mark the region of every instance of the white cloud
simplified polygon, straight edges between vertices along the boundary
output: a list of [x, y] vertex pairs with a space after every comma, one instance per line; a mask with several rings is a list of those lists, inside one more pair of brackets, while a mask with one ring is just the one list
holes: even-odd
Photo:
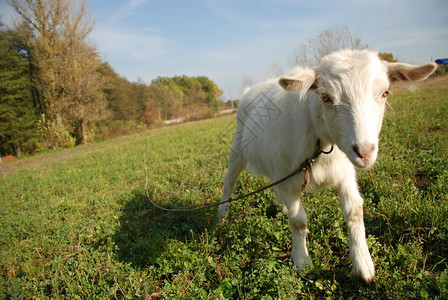
[[432, 41], [443, 38], [448, 35], [448, 28], [443, 28], [439, 29], [430, 29], [413, 31], [412, 33], [404, 33], [400, 34], [399, 32], [393, 36], [399, 37], [379, 45], [378, 43], [377, 48], [380, 49], [384, 49], [400, 47], [404, 47], [413, 46], [426, 43]]
[[145, 4], [150, 1], [148, 0], [131, 0], [128, 5], [129, 8], [132, 9], [136, 8]]
[[111, 59], [117, 59], [121, 58], [122, 60], [133, 61], [133, 63], [137, 63], [154, 58], [167, 51], [172, 46], [173, 41], [158, 35], [156, 31], [152, 29], [128, 30], [130, 29], [117, 29], [110, 27], [97, 27], [92, 34], [92, 39], [96, 41], [99, 47], [100, 52], [106, 55], [106, 60]]

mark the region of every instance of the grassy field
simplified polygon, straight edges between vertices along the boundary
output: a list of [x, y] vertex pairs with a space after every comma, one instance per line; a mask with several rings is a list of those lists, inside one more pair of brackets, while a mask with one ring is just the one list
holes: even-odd
[[[448, 77], [434, 85], [428, 84], [414, 93], [401, 91], [390, 97], [390, 104], [381, 136], [379, 158], [373, 169], [359, 173], [359, 184], [365, 200], [365, 219], [368, 241], [376, 268], [376, 283], [367, 287], [351, 274], [346, 227], [336, 194], [331, 190], [304, 196], [304, 202], [308, 215], [310, 232], [308, 246], [314, 265], [306, 274], [298, 274], [289, 257], [291, 246], [290, 230], [286, 216], [277, 211], [271, 191], [233, 204], [228, 222], [218, 223], [215, 209], [189, 213], [166, 213], [153, 208], [145, 196], [145, 161], [148, 168], [148, 192], [157, 203], [169, 207], [195, 206], [216, 201], [221, 197], [222, 179], [226, 170], [228, 153], [235, 128], [234, 116], [181, 125], [92, 145], [12, 162], [0, 167], [0, 298], [5, 299], [57, 298], [76, 299], [149, 299], [153, 297], [181, 299], [293, 299], [302, 298], [379, 299], [448, 298]], [[242, 194], [264, 185], [267, 181], [244, 172], [240, 178], [237, 194]]]

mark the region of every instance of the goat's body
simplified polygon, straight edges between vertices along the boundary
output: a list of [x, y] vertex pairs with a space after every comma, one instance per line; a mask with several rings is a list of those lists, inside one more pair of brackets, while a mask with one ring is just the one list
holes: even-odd
[[[278, 80], [273, 80], [255, 87], [246, 94], [239, 104], [240, 108], [237, 114], [237, 131], [231, 151], [240, 153], [248, 164], [248, 169], [252, 172], [266, 176], [273, 180], [279, 179], [301, 163], [307, 156], [311, 156], [316, 145], [315, 135], [310, 112], [312, 102], [303, 100], [298, 101], [296, 95], [285, 91], [277, 84]], [[276, 153], [268, 158], [265, 153]], [[298, 119], [303, 123], [297, 123]], [[263, 138], [268, 135], [269, 139]], [[308, 130], [311, 134], [306, 134]]]
[[[240, 102], [237, 117], [237, 130], [231, 150], [231, 159], [241, 160], [241, 165], [245, 165], [250, 172], [265, 176], [274, 181], [279, 180], [291, 172], [306, 160], [312, 156], [317, 149], [318, 139], [325, 150], [332, 144], [321, 131], [316, 116], [317, 104], [319, 100], [317, 94], [311, 91], [305, 97], [300, 99], [298, 94], [284, 91], [278, 84], [278, 80], [275, 79], [266, 83], [256, 86], [246, 94]], [[329, 157], [320, 156], [314, 163], [311, 174], [312, 176], [307, 191], [314, 191], [331, 185], [335, 185], [336, 173], [340, 173], [341, 169], [348, 169], [355, 175], [353, 166], [345, 154], [336, 147]], [[289, 185], [294, 186], [299, 192], [304, 174], [300, 174], [282, 185], [282, 188]], [[266, 153], [272, 154], [267, 157]]]
[[[279, 180], [291, 172], [306, 160], [312, 156], [317, 149], [318, 139], [324, 148], [329, 148], [332, 143], [326, 139], [325, 134], [320, 135], [320, 127], [316, 112], [319, 99], [317, 94], [310, 92], [304, 97], [300, 99], [298, 93], [289, 93], [285, 91], [277, 84], [277, 80], [273, 80], [254, 87], [244, 96], [239, 105], [237, 116], [237, 129], [232, 146], [229, 158], [229, 170], [224, 180], [224, 189], [223, 200], [231, 197], [235, 186], [235, 181], [242, 170], [246, 167], [250, 172], [268, 177], [273, 181]], [[345, 154], [334, 144], [334, 150], [329, 154], [319, 156], [313, 164], [310, 173], [310, 181], [305, 191], [314, 191], [330, 186], [335, 186], [338, 190], [344, 190], [344, 194], [340, 197], [347, 202], [351, 202], [356, 209], [348, 214], [356, 213], [360, 218], [353, 224], [357, 229], [362, 250], [356, 249], [358, 265], [364, 265], [357, 274], [373, 280], [374, 273], [373, 264], [364, 237], [364, 226], [362, 222], [362, 199], [359, 194], [356, 182], [356, 173], [352, 164]], [[291, 227], [293, 234], [293, 244], [292, 257], [296, 265], [300, 268], [310, 263], [307, 257], [308, 252], [306, 247], [307, 223], [306, 215], [300, 199], [304, 177], [302, 172], [274, 188], [277, 201], [281, 203], [287, 212], [291, 222]], [[221, 217], [226, 216], [228, 212], [229, 206], [221, 205], [220, 210]], [[344, 208], [349, 205], [342, 203]], [[354, 269], [360, 269], [356, 264]]]
[[[319, 156], [312, 165], [309, 183], [305, 191], [312, 191], [328, 186], [334, 186], [338, 192], [343, 211], [349, 230], [350, 254], [353, 260], [353, 272], [369, 284], [374, 280], [374, 266], [366, 243], [363, 219], [363, 201], [357, 187], [355, 165], [361, 168], [369, 167], [375, 162], [378, 151], [378, 137], [381, 127], [390, 80], [422, 80], [434, 71], [436, 66], [431, 64], [416, 67], [404, 64], [390, 64], [380, 61], [376, 52], [367, 51], [341, 51], [323, 58], [321, 65], [314, 70], [297, 68], [292, 70], [291, 76], [286, 76], [276, 80], [270, 80], [254, 87], [245, 94], [239, 105], [237, 115], [237, 129], [229, 156], [229, 169], [224, 179], [223, 202], [232, 196], [238, 175], [245, 168], [254, 173], [263, 175], [274, 181], [281, 179], [297, 168], [317, 150], [318, 139], [323, 148], [328, 150], [332, 144], [335, 149], [330, 154]], [[306, 247], [307, 225], [307, 217], [300, 198], [305, 175], [301, 173], [274, 187], [277, 200], [286, 208], [290, 221], [293, 244], [291, 256], [296, 266], [302, 269], [304, 265], [310, 264]], [[229, 203], [220, 205], [219, 212], [220, 217], [226, 217], [229, 212]]]

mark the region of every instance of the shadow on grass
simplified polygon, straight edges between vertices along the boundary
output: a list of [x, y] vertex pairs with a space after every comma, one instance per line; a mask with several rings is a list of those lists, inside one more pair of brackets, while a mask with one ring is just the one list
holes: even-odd
[[[134, 267], [144, 267], [154, 264], [159, 256], [163, 253], [170, 241], [175, 240], [186, 242], [201, 236], [201, 233], [208, 229], [213, 228], [216, 221], [215, 214], [216, 210], [201, 210], [193, 212], [165, 212], [153, 206], [142, 191], [133, 194], [123, 207], [119, 228], [114, 236], [114, 241], [118, 248], [118, 254], [121, 260], [132, 263]], [[157, 203], [157, 198], [153, 200]]]

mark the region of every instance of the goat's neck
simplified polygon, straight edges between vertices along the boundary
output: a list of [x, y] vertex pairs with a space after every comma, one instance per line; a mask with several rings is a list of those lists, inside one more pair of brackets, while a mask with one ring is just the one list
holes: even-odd
[[322, 147], [327, 148], [325, 147], [329, 146], [335, 143], [334, 142], [329, 135], [327, 129], [326, 121], [323, 115], [322, 109], [319, 97], [316, 93], [312, 92], [310, 96], [307, 100], [308, 100], [308, 104], [309, 114], [314, 131], [316, 141], [319, 140]]

